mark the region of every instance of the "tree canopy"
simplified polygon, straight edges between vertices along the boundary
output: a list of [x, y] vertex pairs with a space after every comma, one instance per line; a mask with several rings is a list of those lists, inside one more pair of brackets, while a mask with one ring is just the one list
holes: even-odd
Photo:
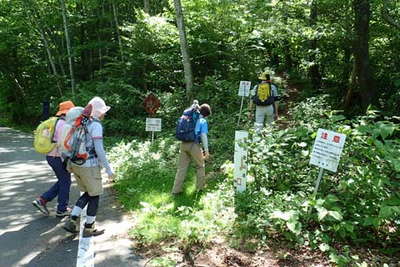
[[[324, 91], [336, 96], [340, 105], [350, 113], [363, 111], [371, 104], [377, 108], [392, 113], [397, 112], [400, 86], [399, 43], [400, 4], [396, 1], [376, 0], [372, 1], [362, 0], [343, 1], [327, 0], [302, 0], [280, 1], [238, 0], [232, 1], [210, 0], [181, 1], [186, 27], [188, 48], [193, 71], [193, 96], [199, 98], [208, 97], [216, 91], [221, 102], [227, 93], [217, 82], [226, 81], [236, 86], [239, 79], [255, 79], [257, 73], [267, 68], [279, 73], [285, 72], [295, 77], [300, 77], [308, 83], [311, 91]], [[169, 94], [185, 96], [183, 68], [173, 1], [148, 1], [148, 12], [144, 11], [147, 1], [105, 0], [92, 0], [88, 1], [24, 0], [13, 1], [1, 0], [0, 5], [0, 52], [2, 60], [0, 64], [0, 109], [17, 121], [31, 121], [40, 116], [40, 103], [48, 98], [54, 104], [63, 99], [85, 101], [94, 95], [103, 95], [118, 112], [111, 113], [113, 118], [127, 119], [123, 114], [140, 116], [143, 112], [141, 102], [145, 94], [150, 91], [165, 97]], [[115, 121], [114, 130], [121, 130], [119, 125]]]

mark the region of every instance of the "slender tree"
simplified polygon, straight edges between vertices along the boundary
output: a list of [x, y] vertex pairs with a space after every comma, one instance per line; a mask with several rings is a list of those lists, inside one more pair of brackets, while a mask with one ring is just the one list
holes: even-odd
[[120, 53], [121, 60], [124, 61], [123, 52], [122, 44], [120, 34], [118, 19], [118, 14], [117, 7], [115, 5], [114, 1], [110, 2], [112, 3], [113, 14], [114, 22], [116, 30], [116, 34], [117, 36], [118, 42]]
[[64, 32], [66, 41], [68, 58], [70, 75], [71, 83], [71, 88], [73, 96], [75, 95], [75, 84], [73, 66], [73, 61], [71, 48], [71, 44], [69, 34], [67, 18], [67, 13], [66, 9], [65, 2], [64, 0], [60, 0], [61, 9], [62, 13], [64, 29]]
[[[321, 86], [321, 76], [319, 68], [319, 64], [317, 63], [317, 59], [316, 55], [318, 46], [317, 47], [318, 42], [316, 37], [315, 37], [310, 41], [310, 45], [311, 53], [310, 60], [312, 64], [309, 70], [309, 76], [310, 76], [313, 89], [319, 89]], [[317, 4], [317, 0], [313, 0], [311, 4], [310, 21], [310, 26], [315, 30], [317, 22], [318, 14]]]
[[191, 65], [190, 57], [188, 49], [186, 35], [184, 19], [181, 2], [180, 0], [174, 0], [174, 4], [175, 8], [177, 24], [179, 32], [180, 42], [184, 71], [186, 86], [186, 96], [190, 99], [192, 95], [193, 81], [193, 77]]
[[60, 96], [62, 96], [63, 95], [58, 73], [54, 59], [50, 47], [46, 34], [45, 30], [42, 26], [40, 22], [40, 12], [37, 10], [38, 6], [30, 1], [28, 2], [26, 1], [24, 2], [27, 12], [26, 14], [31, 24], [34, 25], [42, 40], [47, 56], [52, 72], [56, 79], [57, 88]]
[[370, 5], [369, 0], [353, 0], [354, 18], [354, 30], [353, 53], [354, 57], [353, 68], [350, 86], [346, 96], [346, 100], [345, 105], [348, 109], [355, 106], [364, 109], [366, 109], [371, 102], [375, 88], [370, 68], [369, 53], [369, 33], [370, 11]]

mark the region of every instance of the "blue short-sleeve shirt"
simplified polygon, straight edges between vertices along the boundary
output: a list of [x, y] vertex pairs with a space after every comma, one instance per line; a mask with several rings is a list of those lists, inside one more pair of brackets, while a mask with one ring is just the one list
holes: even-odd
[[206, 119], [201, 115], [200, 116], [198, 120], [197, 120], [195, 128], [195, 132], [196, 136], [201, 136], [201, 134], [208, 134], [208, 124]]

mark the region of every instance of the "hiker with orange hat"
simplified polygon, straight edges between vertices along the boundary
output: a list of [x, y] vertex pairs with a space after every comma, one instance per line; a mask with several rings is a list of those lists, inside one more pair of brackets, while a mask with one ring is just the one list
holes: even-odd
[[[61, 218], [65, 216], [69, 215], [68, 205], [71, 182], [71, 177], [70, 173], [66, 169], [65, 165], [63, 162], [57, 145], [55, 148], [46, 155], [46, 159], [48, 163], [55, 173], [57, 178], [57, 182], [47, 191], [37, 198], [32, 203], [37, 209], [45, 215], [49, 215], [49, 211], [46, 206], [47, 202], [52, 201], [58, 195], [58, 203], [57, 207], [56, 216]], [[65, 123], [65, 116], [68, 111], [76, 105], [71, 101], [64, 101], [59, 104], [59, 109], [57, 113], [56, 112], [56, 117], [59, 117], [55, 126], [53, 141], [57, 143], [59, 136], [60, 138], [61, 131]]]

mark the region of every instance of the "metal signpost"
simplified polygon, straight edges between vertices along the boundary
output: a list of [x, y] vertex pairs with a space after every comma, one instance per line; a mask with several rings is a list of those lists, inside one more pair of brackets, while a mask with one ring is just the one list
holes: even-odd
[[345, 143], [346, 135], [323, 129], [318, 129], [317, 135], [314, 144], [309, 164], [320, 167], [318, 178], [315, 187], [313, 195], [315, 199], [323, 174], [324, 169], [334, 172], [336, 172], [340, 159], [341, 154]]
[[161, 130], [161, 126], [162, 120], [159, 118], [146, 118], [146, 131], [150, 131], [152, 133], [152, 137], [151, 141], [153, 144], [154, 138], [154, 132], [160, 132]]
[[239, 116], [237, 124], [237, 128], [239, 125], [239, 124], [241, 117], [243, 106], [244, 101], [244, 97], [248, 97], [249, 95], [251, 86], [251, 82], [249, 81], [240, 81], [239, 92], [238, 90], [238, 95], [242, 97], [241, 99], [241, 103]]
[[246, 162], [247, 158], [247, 151], [243, 146], [239, 145], [242, 144], [248, 136], [248, 132], [244, 131], [235, 131], [235, 140], [234, 163], [234, 181], [237, 193], [238, 192], [243, 192], [246, 190], [247, 164]]

